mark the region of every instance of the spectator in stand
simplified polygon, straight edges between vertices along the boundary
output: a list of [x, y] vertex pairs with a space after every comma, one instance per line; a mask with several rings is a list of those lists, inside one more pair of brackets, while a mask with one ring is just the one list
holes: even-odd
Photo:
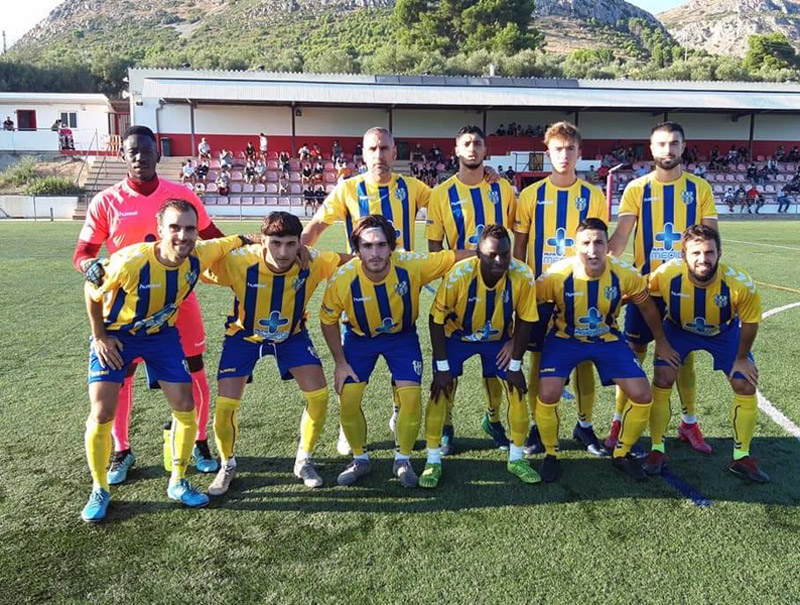
[[283, 197], [289, 195], [289, 181], [288, 174], [283, 174], [279, 180], [279, 196]]
[[310, 153], [312, 158], [321, 159], [322, 157], [322, 153], [320, 148], [318, 144], [317, 143], [313, 143], [312, 148]]
[[263, 158], [259, 157], [255, 164], [254, 170], [255, 172], [256, 181], [262, 183], [266, 182], [267, 174], [267, 167], [265, 162]]
[[315, 191], [310, 183], [306, 185], [306, 186], [303, 192], [304, 208], [304, 215], [308, 216], [313, 215], [316, 209], [316, 198]]
[[246, 161], [250, 161], [255, 162], [256, 155], [256, 151], [252, 141], [248, 141], [245, 149], [244, 154]]
[[216, 184], [218, 189], [218, 193], [222, 196], [228, 196], [230, 191], [230, 186], [231, 176], [228, 170], [223, 168], [216, 180]]
[[760, 214], [760, 209], [762, 208], [766, 201], [765, 195], [761, 192], [757, 191], [757, 195], [755, 197], [755, 202], [756, 206], [755, 210], [755, 214]]
[[281, 166], [282, 172], [286, 175], [288, 175], [290, 171], [290, 157], [287, 151], [284, 150], [279, 153], [279, 162]]
[[638, 169], [634, 171], [634, 175], [637, 179], [646, 175], [650, 172], [649, 165], [650, 164], [642, 164]]
[[220, 153], [219, 162], [220, 160], [220, 167], [224, 170], [231, 170], [234, 165], [234, 157], [231, 151], [226, 149], [222, 149]]
[[316, 159], [318, 160], [314, 163], [313, 170], [313, 179], [312, 179], [314, 183], [322, 183], [324, 174], [324, 162], [320, 159]]
[[[351, 171], [346, 160], [343, 156], [339, 156], [336, 163], [337, 175], [337, 182], [340, 182], [350, 177], [351, 175]], [[414, 165], [412, 163], [411, 168], [413, 169]]]
[[338, 140], [334, 140], [332, 147], [332, 159], [336, 160], [343, 155], [343, 151], [341, 146]]
[[261, 132], [259, 135], [259, 148], [260, 154], [262, 158], [266, 159], [268, 148], [268, 138], [265, 133]]
[[298, 151], [298, 158], [303, 161], [310, 159], [311, 153], [310, 149], [307, 142], [304, 142]]
[[354, 151], [353, 158], [354, 163], [358, 164], [362, 159], [363, 153], [363, 148], [360, 142], [355, 145]]
[[779, 171], [778, 162], [773, 155], [767, 162], [766, 166], [769, 173], [773, 175], [777, 175]]
[[209, 162], [205, 159], [201, 159], [198, 164], [195, 171], [197, 179], [202, 182], [205, 183], [207, 179], [209, 171]]
[[794, 146], [790, 151], [787, 157], [787, 162], [796, 162], [800, 161], [800, 150], [798, 146]]
[[316, 209], [319, 209], [323, 204], [327, 196], [324, 185], [320, 184], [316, 186], [315, 195]]
[[745, 189], [743, 184], [740, 183], [735, 191], [735, 196], [737, 204], [741, 206], [743, 210], [746, 203], [747, 193]]
[[72, 130], [66, 125], [62, 124], [58, 132], [59, 140], [62, 149], [75, 150], [73, 135]]
[[756, 180], [758, 170], [756, 166], [752, 161], [747, 167], [747, 179], [752, 181]]
[[728, 186], [724, 194], [723, 201], [727, 206], [730, 213], [733, 213], [736, 202], [736, 196], [734, 192], [732, 187]]
[[57, 132], [60, 130], [61, 126], [61, 120], [57, 118], [51, 127], [51, 131]]
[[205, 137], [203, 137], [198, 145], [198, 161], [205, 159], [211, 161], [211, 146], [207, 141]]
[[363, 161], [359, 163], [358, 169], [358, 173], [360, 174], [364, 174], [367, 172], [367, 168], [366, 164]]
[[606, 181], [605, 180], [609, 173], [609, 168], [604, 164], [597, 169], [597, 174], [598, 178], [602, 181]]
[[[759, 196], [759, 192], [754, 184], [751, 184], [749, 189], [746, 191], [745, 202], [748, 214], [752, 214], [751, 207], [756, 203]], [[743, 206], [742, 211], [743, 213], [744, 208]]]
[[496, 130], [495, 134], [499, 136], [506, 136], [506, 130], [504, 124], [500, 124], [498, 128]]
[[757, 178], [758, 184], [762, 186], [766, 185], [767, 181], [769, 180], [770, 174], [769, 170], [766, 164], [757, 171]]
[[694, 173], [697, 177], [698, 176], [704, 179], [707, 172], [707, 169], [704, 164], [700, 163], [701, 164], [697, 164]]
[[721, 164], [719, 156], [719, 150], [718, 146], [714, 146], [710, 152], [709, 161], [709, 170], [718, 170]]
[[449, 158], [446, 166], [448, 171], [452, 172], [457, 170], [459, 165], [458, 162], [459, 162], [458, 158], [455, 154], [451, 154]]
[[435, 143], [434, 143], [431, 149], [432, 160], [438, 163], [441, 161], [441, 151], [437, 144]]
[[11, 116], [7, 116], [6, 120], [3, 123], [3, 130], [8, 131], [14, 131], [15, 129], [15, 125], [13, 121], [10, 117]]
[[525, 129], [524, 134], [526, 136], [532, 137], [535, 136], [535, 131], [532, 125], [529, 123]]
[[186, 160], [188, 161], [182, 164], [181, 175], [181, 182], [184, 183], [189, 182], [194, 183], [196, 179], [195, 178], [195, 167], [192, 163], [192, 160]]
[[590, 165], [588, 172], [586, 174], [586, 180], [591, 183], [596, 183], [599, 179], [598, 174], [596, 170], [594, 165]]
[[733, 164], [737, 164], [740, 159], [739, 154], [735, 146], [736, 145], [732, 145], [729, 150], [726, 157], [726, 166]]
[[505, 175], [506, 179], [513, 184], [515, 184], [515, 181], [516, 173], [512, 168], [510, 165], [505, 172], [505, 173], [500, 172], [500, 173]]
[[426, 158], [424, 152], [420, 143], [417, 143], [412, 154], [412, 161], [419, 162], [425, 162]]
[[776, 199], [778, 203], [778, 213], [787, 213], [790, 205], [790, 199], [786, 187], [783, 187], [779, 193]]
[[738, 162], [744, 162], [748, 160], [749, 158], [749, 154], [748, 150], [745, 146], [741, 145], [737, 150], [738, 156]]
[[785, 161], [786, 153], [785, 148], [781, 145], [779, 145], [776, 150], [774, 156], [776, 160], [780, 162]]
[[302, 166], [301, 175], [301, 180], [304, 185], [307, 185], [311, 183], [313, 176], [313, 168], [310, 162], [306, 161]]
[[[254, 184], [256, 180], [255, 163], [252, 159], [247, 159], [244, 169], [245, 182], [249, 184]], [[254, 154], [256, 149], [253, 149]]]

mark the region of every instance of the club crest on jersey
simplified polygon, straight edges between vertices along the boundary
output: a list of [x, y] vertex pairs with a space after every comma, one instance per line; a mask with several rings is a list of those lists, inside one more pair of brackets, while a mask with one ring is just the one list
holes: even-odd
[[681, 199], [685, 205], [690, 205], [694, 203], [695, 201], [695, 196], [693, 192], [689, 191], [684, 191], [681, 195]]
[[725, 308], [728, 304], [728, 296], [726, 295], [716, 295], [713, 300], [715, 305], [720, 308]]
[[307, 346], [307, 350], [311, 356], [315, 358], [315, 359], [319, 359], [319, 356], [315, 349], [316, 348], [312, 345]]
[[409, 286], [407, 281], [401, 281], [396, 284], [394, 289], [396, 294], [401, 297], [406, 295], [409, 291]]
[[198, 278], [198, 272], [194, 271], [189, 271], [185, 276], [185, 280], [187, 284], [191, 285], [195, 284]]
[[190, 374], [190, 371], [188, 363], [186, 359], [183, 359], [182, 361], [182, 365], [184, 369], [187, 374]]
[[398, 186], [395, 190], [395, 196], [401, 203], [406, 201], [407, 199], [407, 193], [405, 189]]
[[617, 298], [619, 294], [619, 289], [615, 286], [607, 286], [604, 290], [605, 295], [608, 300], [613, 300]]
[[573, 201], [575, 209], [580, 212], [586, 209], [588, 205], [588, 201], [586, 197], [578, 196]]
[[307, 278], [298, 276], [293, 280], [292, 284], [293, 290], [297, 291], [301, 289], [305, 283], [306, 279]]
[[500, 203], [500, 196], [499, 192], [493, 189], [489, 194], [489, 198], [491, 202], [491, 203], [496, 205]]
[[423, 368], [422, 362], [418, 360], [413, 360], [412, 365], [414, 372], [419, 376], [423, 375], [422, 374]]

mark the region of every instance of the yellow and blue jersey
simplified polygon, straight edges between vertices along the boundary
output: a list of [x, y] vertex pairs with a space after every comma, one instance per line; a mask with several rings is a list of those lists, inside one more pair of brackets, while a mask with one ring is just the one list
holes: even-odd
[[623, 193], [619, 209], [619, 217], [631, 215], [637, 218], [634, 240], [634, 265], [643, 275], [647, 275], [663, 263], [681, 256], [681, 234], [687, 227], [701, 223], [705, 219], [718, 217], [712, 191], [707, 181], [686, 171], [675, 181], [661, 182], [656, 179], [655, 171], [628, 183]]
[[701, 287], [690, 282], [687, 263], [677, 259], [662, 265], [648, 277], [652, 296], [661, 297], [666, 306], [666, 317], [681, 329], [703, 336], [715, 336], [739, 325], [739, 321], [746, 323], [761, 323], [761, 307], [760, 296], [751, 278], [748, 274], [733, 267], [720, 263], [715, 277], [709, 284]]
[[311, 250], [311, 259], [308, 268], [302, 270], [296, 263], [285, 273], [273, 273], [265, 263], [263, 245], [253, 244], [233, 251], [212, 265], [202, 277], [203, 281], [231, 288], [235, 296], [232, 312], [226, 323], [226, 335], [231, 336], [241, 332], [244, 339], [254, 343], [268, 342], [279, 343], [303, 330], [308, 317], [307, 304], [319, 284], [330, 277], [338, 266], [340, 257], [337, 253]]
[[439, 287], [431, 311], [432, 321], [445, 326], [445, 335], [469, 342], [504, 340], [510, 336], [514, 317], [533, 323], [538, 320], [535, 279], [529, 267], [518, 260], [512, 260], [508, 272], [492, 288], [488, 288], [481, 277], [479, 258], [469, 258], [459, 262], [446, 274]]
[[355, 223], [358, 219], [371, 214], [382, 215], [391, 222], [395, 229], [398, 248], [410, 251], [414, 249], [415, 239], [415, 220], [419, 209], [427, 206], [432, 192], [428, 186], [413, 177], [393, 174], [389, 184], [381, 185], [370, 182], [364, 173], [340, 182], [327, 198], [318, 213], [323, 223], [331, 225], [338, 220], [345, 220], [348, 252], [352, 252], [350, 238]]
[[230, 251], [242, 245], [242, 239], [237, 235], [223, 238], [198, 241], [195, 248], [180, 266], [174, 267], [165, 266], [157, 259], [155, 251], [158, 242], [136, 244], [117, 251], [105, 262], [105, 277], [100, 287], [88, 286], [92, 299], [98, 302], [102, 300], [104, 321], [107, 330], [135, 334], [143, 330], [148, 334], [154, 334], [174, 325], [179, 305], [191, 293], [203, 271]]
[[578, 224], [588, 218], [598, 218], [606, 222], [608, 221], [605, 195], [595, 186], [580, 179], [568, 188], [556, 187], [548, 177], [527, 187], [521, 192], [517, 207], [514, 223], [514, 231], [528, 236], [527, 255], [527, 262], [537, 278], [554, 263], [575, 253], [575, 232]]
[[624, 339], [618, 330], [617, 319], [624, 296], [634, 303], [640, 303], [648, 297], [647, 279], [639, 274], [631, 265], [619, 259], [608, 256], [605, 271], [599, 277], [593, 278], [587, 275], [578, 257], [567, 258], [555, 264], [537, 280], [536, 294], [539, 302], [554, 302], [554, 332], [557, 337], [577, 339], [582, 342], [610, 342]]
[[481, 233], [487, 224], [500, 224], [511, 230], [516, 210], [516, 198], [510, 183], [504, 179], [492, 184], [484, 181], [475, 186], [469, 186], [463, 183], [454, 175], [433, 189], [427, 211], [426, 238], [433, 241], [447, 241], [447, 247], [452, 250], [476, 250]]
[[330, 279], [325, 291], [320, 312], [320, 322], [330, 325], [337, 323], [343, 312], [345, 328], [358, 336], [376, 337], [385, 334], [392, 334], [414, 330], [419, 311], [419, 292], [424, 285], [443, 276], [455, 261], [455, 254], [449, 251], [435, 253], [393, 252], [389, 272], [382, 282], [373, 282], [363, 272], [361, 260], [356, 257], [338, 269]]

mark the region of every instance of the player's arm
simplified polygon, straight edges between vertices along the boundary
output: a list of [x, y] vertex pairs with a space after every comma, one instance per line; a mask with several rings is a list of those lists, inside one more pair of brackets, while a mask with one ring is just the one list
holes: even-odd
[[429, 252], [439, 252], [444, 250], [443, 241], [445, 236], [442, 215], [438, 193], [433, 193], [427, 208], [426, 227], [425, 235], [428, 242], [428, 248]]
[[98, 291], [87, 282], [84, 287], [85, 303], [92, 334], [92, 345], [99, 360], [103, 366], [118, 370], [122, 367], [122, 361], [121, 352], [124, 346], [117, 338], [108, 336], [105, 326], [103, 312], [102, 296], [98, 297]]
[[622, 255], [627, 247], [630, 235], [636, 223], [637, 217], [634, 215], [627, 214], [618, 217], [618, 222], [613, 234], [609, 240], [609, 250], [611, 255], [618, 257]]
[[758, 369], [756, 365], [750, 358], [750, 353], [758, 331], [759, 323], [742, 323], [741, 326], [738, 347], [736, 357], [728, 379], [733, 379], [735, 373], [740, 372], [750, 384], [757, 388], [758, 374]]
[[341, 334], [338, 319], [336, 322], [332, 324], [321, 322], [321, 328], [323, 336], [334, 360], [335, 365], [334, 372], [334, 386], [337, 394], [341, 394], [346, 378], [352, 378], [356, 383], [361, 381], [347, 361], [345, 357], [341, 340]]
[[330, 194], [326, 199], [321, 207], [314, 215], [301, 234], [301, 244], [313, 247], [326, 229], [335, 222], [344, 218], [347, 212], [346, 205], [344, 199], [345, 192], [344, 186], [341, 182]]
[[523, 262], [526, 262], [527, 250], [529, 235], [526, 233], [522, 233], [518, 231], [514, 231], [513, 257]]
[[450, 397], [454, 387], [454, 380], [448, 362], [446, 352], [446, 337], [443, 323], [438, 323], [433, 312], [429, 318], [429, 328], [434, 359], [434, 374], [431, 386], [431, 397], [435, 403], [438, 399], [440, 394]]
[[701, 221], [703, 225], [708, 227], [718, 232], [719, 230], [718, 220], [717, 217], [704, 217]]
[[312, 218], [310, 222], [305, 227], [301, 235], [301, 243], [306, 246], [314, 246], [322, 234], [329, 225], [322, 220], [321, 214], [318, 211]]
[[508, 364], [508, 369], [506, 375], [506, 380], [512, 393], [515, 388], [521, 396], [527, 394], [527, 384], [522, 369], [522, 360], [530, 339], [533, 323], [516, 317], [515, 320], [511, 358]]
[[646, 289], [638, 294], [631, 297], [631, 301], [635, 304], [641, 313], [652, 333], [655, 341], [655, 356], [668, 363], [672, 367], [677, 369], [680, 364], [680, 356], [671, 346], [667, 340], [663, 330], [662, 321], [661, 316], [653, 300]]
[[215, 239], [225, 237], [225, 234], [211, 221], [207, 227], [199, 231], [199, 235], [201, 239], [205, 240], [210, 239]]

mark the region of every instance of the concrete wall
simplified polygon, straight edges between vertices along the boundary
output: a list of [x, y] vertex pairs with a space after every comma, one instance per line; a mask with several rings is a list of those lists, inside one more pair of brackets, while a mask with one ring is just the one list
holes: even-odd
[[30, 218], [49, 219], [51, 207], [53, 211], [53, 217], [59, 219], [71, 219], [78, 204], [78, 197], [49, 197], [39, 196], [35, 197], [29, 196], [0, 196], [0, 207], [3, 217], [9, 216], [13, 218]]

